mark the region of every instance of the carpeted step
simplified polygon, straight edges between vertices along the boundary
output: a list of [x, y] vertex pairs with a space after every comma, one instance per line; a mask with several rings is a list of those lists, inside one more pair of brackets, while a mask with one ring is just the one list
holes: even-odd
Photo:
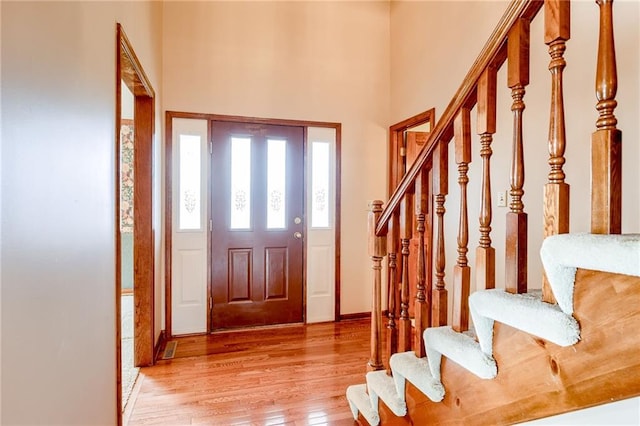
[[545, 239], [541, 248], [540, 255], [551, 287], [558, 304], [565, 313], [569, 315], [573, 313], [573, 292], [576, 270], [578, 268], [635, 276], [640, 276], [640, 234], [602, 235], [580, 233], [576, 234], [563, 234], [551, 236]]
[[398, 395], [394, 381], [392, 377], [386, 374], [386, 370], [368, 372], [366, 378], [368, 391], [371, 401], [371, 406], [378, 411], [378, 405], [379, 399], [382, 399], [395, 415], [401, 417], [405, 416], [407, 412], [407, 408], [403, 398]]
[[371, 426], [377, 426], [380, 421], [377, 409], [372, 407], [370, 398], [367, 392], [367, 384], [360, 384], [349, 386], [346, 391], [346, 395], [354, 420], [358, 421], [358, 415], [360, 412]]
[[434, 379], [430, 371], [427, 358], [420, 358], [416, 357], [414, 352], [395, 353], [391, 358], [390, 362], [397, 393], [401, 400], [405, 403], [405, 387], [406, 381], [410, 382], [433, 402], [440, 402], [444, 397], [445, 392], [443, 387], [439, 380]]
[[580, 332], [578, 323], [572, 316], [565, 313], [556, 305], [552, 305], [541, 301], [541, 293], [512, 294], [500, 289], [493, 289], [475, 292], [469, 298], [469, 306], [482, 352], [492, 357], [493, 329], [493, 321], [498, 321], [554, 343], [560, 346], [569, 346], [574, 344], [580, 339]]
[[429, 328], [424, 331], [423, 335], [431, 373], [435, 380], [441, 381], [440, 373], [441, 355], [445, 356], [477, 376], [484, 379], [493, 379], [497, 374], [497, 367], [495, 361], [490, 353], [483, 352], [480, 345], [474, 338], [467, 334], [455, 332], [452, 328], [448, 326], [443, 327]]

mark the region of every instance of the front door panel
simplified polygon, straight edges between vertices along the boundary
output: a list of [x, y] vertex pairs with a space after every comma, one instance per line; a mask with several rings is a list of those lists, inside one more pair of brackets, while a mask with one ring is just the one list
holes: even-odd
[[211, 273], [213, 304], [211, 329], [215, 329], [296, 322], [302, 322], [303, 230], [303, 193], [304, 183], [303, 152], [303, 128], [242, 123], [214, 122], [212, 124], [211, 212], [212, 216]]

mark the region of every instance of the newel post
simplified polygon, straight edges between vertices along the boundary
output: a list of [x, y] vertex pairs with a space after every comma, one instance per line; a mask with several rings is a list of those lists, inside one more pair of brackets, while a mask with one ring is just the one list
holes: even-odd
[[375, 370], [379, 370], [383, 368], [382, 357], [382, 326], [381, 322], [382, 318], [381, 298], [382, 282], [382, 261], [386, 251], [386, 236], [376, 236], [376, 225], [381, 215], [383, 202], [379, 200], [374, 200], [371, 204], [368, 216], [368, 253], [372, 260], [373, 278], [372, 313], [371, 314], [371, 354], [368, 362], [367, 369], [371, 371]]

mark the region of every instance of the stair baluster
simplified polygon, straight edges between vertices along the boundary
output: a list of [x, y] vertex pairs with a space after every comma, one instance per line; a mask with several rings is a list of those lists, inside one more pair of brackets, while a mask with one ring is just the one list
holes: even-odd
[[613, 113], [617, 105], [615, 98], [617, 90], [617, 74], [612, 16], [613, 0], [596, 0], [600, 11], [598, 57], [596, 75], [596, 96], [598, 101], [596, 108], [599, 114], [596, 124], [597, 130], [592, 134], [591, 191], [592, 196], [591, 205], [591, 232], [601, 234], [619, 234], [621, 230], [621, 194], [622, 136], [621, 132], [617, 127], [617, 119]]
[[390, 356], [397, 352], [398, 346], [398, 331], [396, 323], [397, 311], [397, 305], [396, 305], [398, 290], [397, 267], [397, 259], [399, 235], [399, 222], [398, 215], [396, 212], [389, 221], [387, 239], [388, 261], [389, 274], [388, 272], [388, 290], [387, 297], [388, 301], [387, 326], [387, 352]]
[[490, 238], [492, 216], [490, 168], [490, 159], [492, 155], [491, 145], [496, 128], [496, 99], [497, 73], [495, 67], [489, 66], [483, 73], [478, 82], [477, 131], [480, 136], [481, 149], [480, 154], [482, 158], [483, 166], [481, 189], [481, 203], [479, 220], [480, 224], [479, 228], [480, 234], [479, 245], [476, 250], [477, 289], [490, 289], [495, 288], [495, 250], [491, 245], [491, 236]]
[[424, 168], [418, 176], [415, 183], [415, 212], [418, 236], [417, 273], [416, 272], [417, 288], [415, 306], [415, 342], [414, 349], [417, 356], [421, 358], [426, 356], [425, 349], [423, 342], [423, 331], [430, 325], [431, 321], [430, 315], [431, 311], [431, 292], [426, 292], [426, 268], [425, 235], [425, 225], [428, 202], [428, 169]]
[[525, 87], [529, 82], [529, 20], [520, 17], [511, 29], [508, 36], [508, 87], [512, 89], [512, 95], [513, 101], [511, 109], [514, 117], [513, 132], [513, 152], [510, 178], [511, 188], [510, 193], [511, 199], [510, 210], [507, 214], [506, 233], [506, 260], [505, 289], [512, 293], [525, 293], [527, 289], [527, 217], [522, 200], [525, 175], [523, 142], [522, 115], [525, 106], [523, 99], [525, 92]]
[[448, 192], [448, 146], [446, 142], [439, 141], [434, 151], [433, 172], [433, 192], [435, 195], [435, 212], [437, 216], [437, 222], [436, 263], [435, 267], [436, 287], [433, 294], [433, 301], [432, 326], [443, 326], [447, 324], [448, 304], [448, 295], [444, 282], [446, 261], [445, 254], [444, 225], [444, 219], [445, 209], [444, 205], [446, 196]]
[[468, 302], [470, 287], [470, 269], [467, 258], [468, 246], [467, 186], [469, 179], [467, 174], [471, 160], [471, 147], [470, 108], [463, 107], [454, 122], [455, 160], [458, 165], [458, 181], [460, 189], [460, 205], [457, 244], [458, 257], [454, 270], [454, 293], [452, 326], [455, 331], [460, 332], [468, 330], [469, 315]]
[[[563, 170], [566, 141], [564, 107], [563, 84], [563, 71], [566, 65], [564, 54], [566, 47], [566, 42], [570, 37], [570, 2], [561, 0], [547, 0], [544, 7], [545, 29], [545, 42], [549, 47], [549, 54], [551, 58], [549, 68], [552, 78], [552, 84], [549, 131], [549, 162], [550, 170], [547, 183], [544, 188], [544, 233], [545, 237], [569, 232], [569, 215], [570, 187], [565, 181], [565, 174]], [[549, 303], [556, 302], [545, 275], [543, 279], [543, 300]]]
[[409, 311], [410, 296], [409, 281], [409, 266], [410, 242], [412, 235], [411, 210], [412, 198], [412, 194], [407, 193], [400, 204], [400, 231], [402, 262], [401, 295], [400, 328], [399, 335], [398, 351], [403, 352], [411, 350], [411, 338], [412, 332]]
[[367, 367], [368, 371], [383, 369], [382, 356], [382, 345], [381, 336], [382, 332], [381, 323], [382, 314], [381, 303], [381, 286], [382, 278], [381, 274], [382, 264], [382, 260], [386, 251], [386, 236], [377, 236], [375, 232], [377, 222], [380, 217], [382, 210], [382, 201], [378, 200], [374, 200], [371, 204], [368, 216], [368, 251], [372, 261], [373, 277], [373, 290], [371, 320], [371, 338], [370, 357]]

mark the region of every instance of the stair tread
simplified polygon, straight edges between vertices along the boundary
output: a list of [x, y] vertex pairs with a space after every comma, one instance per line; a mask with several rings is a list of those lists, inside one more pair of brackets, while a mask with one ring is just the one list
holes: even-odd
[[414, 352], [404, 352], [395, 354], [391, 357], [390, 362], [398, 395], [404, 400], [405, 391], [404, 390], [405, 385], [404, 381], [407, 380], [410, 382], [433, 402], [440, 402], [444, 397], [445, 391], [440, 381], [435, 379], [431, 373], [427, 358], [418, 358]]
[[493, 357], [483, 352], [479, 343], [472, 337], [464, 333], [459, 333], [455, 331], [449, 326], [426, 329], [423, 335], [428, 356], [431, 361], [430, 365], [433, 376], [439, 380], [440, 378], [440, 354], [445, 356], [477, 376], [484, 379], [493, 379], [497, 374], [497, 367]]
[[358, 384], [349, 386], [346, 391], [346, 395], [354, 420], [358, 420], [358, 412], [363, 416], [371, 426], [375, 426], [379, 424], [380, 421], [378, 411], [372, 407], [369, 395], [367, 393], [367, 384]]
[[475, 292], [469, 297], [469, 304], [471, 313], [482, 348], [486, 353], [490, 354], [493, 331], [493, 320], [503, 323], [562, 346], [569, 346], [574, 344], [579, 340], [580, 330], [577, 321], [570, 315], [564, 313], [558, 306], [543, 302], [539, 293], [512, 294], [500, 289], [492, 289]]
[[368, 391], [371, 398], [371, 404], [374, 408], [378, 408], [378, 398], [382, 399], [395, 415], [401, 417], [406, 415], [407, 411], [405, 402], [403, 397], [400, 397], [396, 389], [396, 386], [393, 378], [385, 373], [387, 371], [381, 370], [367, 373], [366, 378]]

